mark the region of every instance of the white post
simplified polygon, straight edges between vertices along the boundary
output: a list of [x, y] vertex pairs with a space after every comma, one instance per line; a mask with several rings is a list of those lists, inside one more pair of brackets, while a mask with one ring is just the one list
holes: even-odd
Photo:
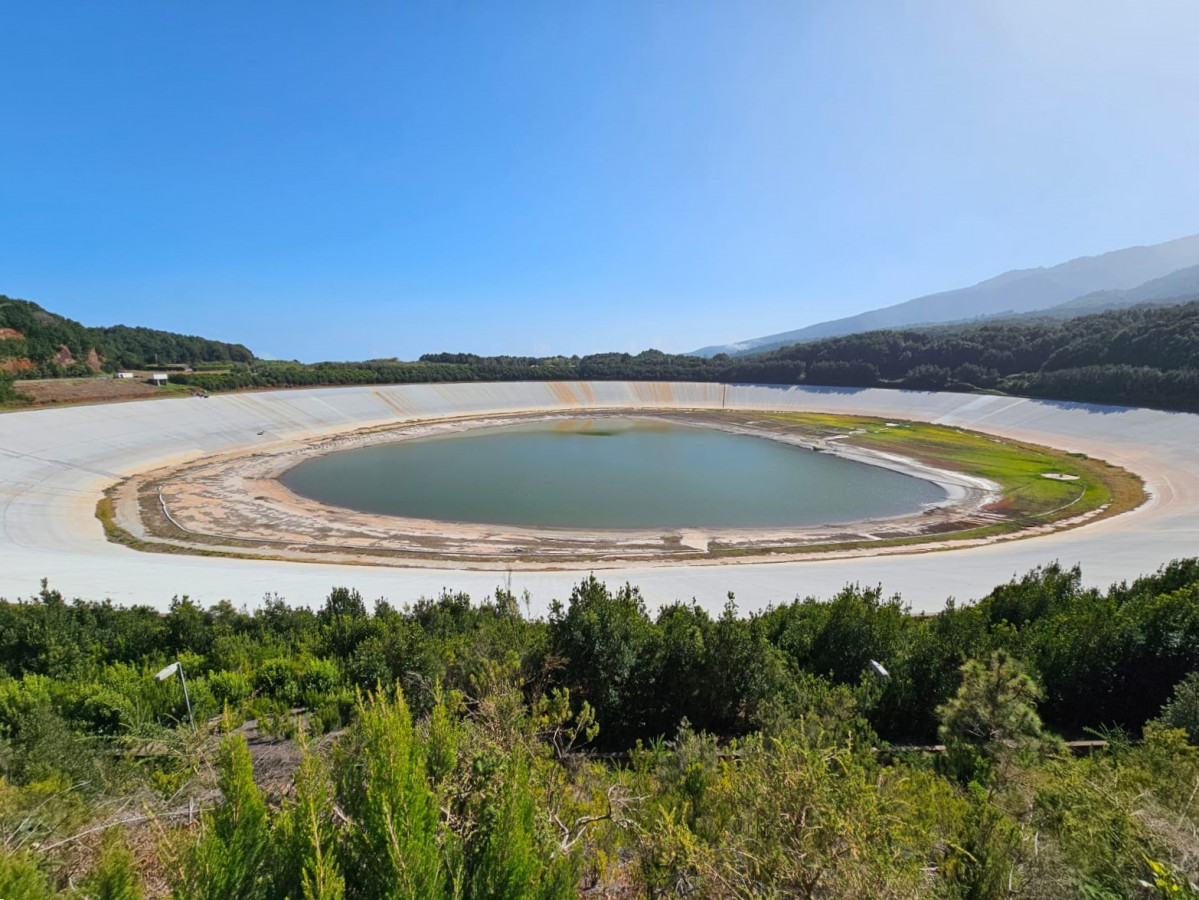
[[179, 674], [185, 698], [186, 706], [193, 731], [196, 731], [196, 727], [193, 713], [191, 707], [182, 665], [180, 663], [177, 670]]
[[196, 727], [188, 693], [183, 668], [181, 662], [176, 661], [155, 674], [154, 679], [159, 682], [164, 681], [172, 675], [177, 673], [180, 679], [185, 699], [186, 706], [193, 731], [196, 731]]

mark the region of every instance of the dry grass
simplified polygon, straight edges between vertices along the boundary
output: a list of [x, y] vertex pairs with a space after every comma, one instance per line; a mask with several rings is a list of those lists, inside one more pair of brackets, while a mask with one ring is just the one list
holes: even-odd
[[75, 378], [24, 380], [16, 384], [18, 391], [33, 398], [32, 406], [88, 404], [126, 401], [185, 395], [193, 393], [194, 389], [180, 385], [152, 386], [143, 379], [116, 379], [99, 375], [93, 378]]

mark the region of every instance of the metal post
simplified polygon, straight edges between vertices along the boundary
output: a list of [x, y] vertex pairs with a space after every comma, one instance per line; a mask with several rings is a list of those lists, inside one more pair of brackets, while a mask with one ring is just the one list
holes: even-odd
[[180, 678], [185, 698], [186, 706], [193, 731], [197, 731], [191, 707], [182, 665], [178, 662], [177, 668]]

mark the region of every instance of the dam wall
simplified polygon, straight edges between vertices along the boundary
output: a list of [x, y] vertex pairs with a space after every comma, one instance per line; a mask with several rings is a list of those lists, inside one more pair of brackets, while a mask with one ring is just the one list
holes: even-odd
[[1152, 570], [1173, 558], [1199, 554], [1199, 415], [983, 395], [795, 386], [619, 382], [517, 382], [346, 387], [269, 391], [12, 412], [0, 416], [0, 597], [30, 596], [43, 576], [69, 596], [164, 605], [177, 593], [210, 603], [224, 598], [250, 605], [275, 592], [296, 603], [318, 603], [332, 585], [357, 586], [369, 600], [383, 595], [400, 604], [447, 588], [487, 594], [499, 584], [530, 591], [534, 611], [563, 596], [587, 570], [507, 573], [330, 565], [140, 553], [107, 541], [93, 511], [104, 488], [129, 475], [162, 466], [248, 449], [269, 449], [316, 436], [427, 419], [534, 411], [730, 409], [812, 411], [920, 420], [972, 429], [1108, 459], [1143, 476], [1151, 497], [1139, 510], [1072, 531], [1026, 540], [933, 553], [854, 559], [739, 564], [634, 566], [602, 573], [609, 581], [633, 581], [656, 603], [689, 598], [717, 606], [733, 590], [743, 610], [807, 595], [826, 596], [852, 581], [901, 592], [915, 608], [939, 608], [948, 596], [971, 600], [1000, 582], [1050, 560], [1082, 565], [1087, 581], [1102, 585]]

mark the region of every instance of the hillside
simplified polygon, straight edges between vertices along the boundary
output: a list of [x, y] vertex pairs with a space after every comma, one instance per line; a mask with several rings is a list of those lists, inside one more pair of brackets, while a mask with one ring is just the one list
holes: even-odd
[[1167, 304], [1199, 299], [1199, 265], [1186, 267], [1128, 290], [1110, 290], [1094, 292], [1059, 305], [1047, 311], [1051, 314], [1066, 317], [1110, 309], [1125, 308], [1144, 303]]
[[[231, 363], [226, 372], [172, 373], [170, 381], [198, 392], [325, 385], [538, 380], [610, 380], [768, 383], [855, 387], [891, 387], [926, 390], [996, 390], [1016, 395], [1199, 412], [1199, 301], [1118, 309], [1069, 318], [1053, 315], [1014, 317], [956, 325], [939, 325], [873, 331], [800, 343], [769, 352], [734, 357], [723, 354], [708, 358], [649, 350], [638, 354], [604, 353], [578, 357], [488, 357], [456, 353], [426, 354], [416, 361], [389, 359], [308, 364], [255, 359], [246, 347], [140, 328], [90, 329], [25, 301], [0, 300], [0, 377], [91, 373], [95, 370], [161, 364]], [[1180, 271], [1122, 295], [1129, 302], [1163, 303], [1146, 298], [1184, 288], [1194, 269]]]
[[882, 330], [800, 344], [745, 359], [762, 364], [788, 364], [800, 370], [803, 383], [858, 387], [883, 386], [930, 390], [998, 389], [1011, 394], [1079, 401], [1199, 411], [1199, 305], [1198, 301], [1175, 306], [1122, 309], [1064, 320], [1050, 319], [1005, 320], [971, 325]]
[[427, 354], [414, 363], [395, 360], [312, 364], [258, 360], [227, 374], [172, 374], [171, 381], [205, 391], [335, 384], [374, 384], [455, 381], [600, 380], [731, 382], [863, 387], [892, 387], [929, 390], [997, 390], [1018, 395], [1195, 411], [1199, 411], [1199, 301], [1172, 306], [1139, 307], [1072, 318], [1018, 318], [963, 325], [875, 331], [799, 344], [771, 352], [733, 357], [724, 354], [709, 358], [648, 350], [638, 354], [608, 353], [577, 357], [489, 357], [452, 353]]
[[78, 375], [129, 368], [175, 365], [193, 366], [203, 362], [248, 363], [255, 358], [246, 346], [145, 328], [121, 326], [91, 328], [46, 310], [35, 303], [0, 295], [0, 370], [26, 377], [54, 377], [71, 374]]
[[[1146, 288], [1153, 282], [1199, 264], [1199, 234], [1156, 245], [1128, 248], [1090, 257], [1083, 257], [1052, 267], [1010, 271], [967, 288], [928, 295], [883, 308], [790, 331], [729, 344], [702, 348], [693, 352], [697, 356], [713, 356], [721, 352], [733, 355], [767, 351], [795, 343], [888, 328], [956, 322], [1005, 314], [1046, 310], [1100, 292], [1118, 292]], [[1083, 306], [1078, 312], [1127, 305], [1109, 297], [1106, 305]]]

